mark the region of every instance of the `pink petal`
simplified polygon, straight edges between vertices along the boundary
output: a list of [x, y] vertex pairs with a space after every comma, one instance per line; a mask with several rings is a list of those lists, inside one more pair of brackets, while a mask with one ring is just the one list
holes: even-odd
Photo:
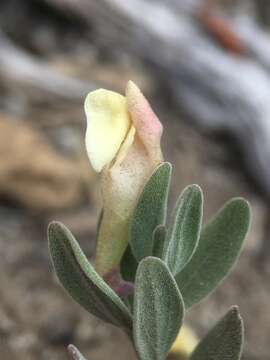
[[160, 139], [163, 131], [163, 127], [161, 123], [158, 118], [153, 111], [150, 105], [138, 87], [131, 81], [129, 81], [126, 88], [126, 94], [128, 109], [131, 115], [133, 124], [137, 131], [138, 135], [149, 153], [157, 152], [157, 148], [160, 148]]

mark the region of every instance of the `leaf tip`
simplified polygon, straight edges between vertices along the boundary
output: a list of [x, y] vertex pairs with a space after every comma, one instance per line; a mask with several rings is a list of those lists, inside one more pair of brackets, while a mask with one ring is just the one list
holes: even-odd
[[158, 165], [154, 171], [154, 173], [156, 173], [160, 172], [164, 174], [167, 174], [169, 179], [171, 178], [172, 170], [172, 164], [169, 162], [162, 162], [162, 163]]
[[203, 192], [201, 188], [198, 184], [192, 184], [190, 185], [185, 189], [189, 190], [197, 195], [200, 199], [200, 200], [202, 204], [203, 198]]
[[187, 186], [187, 190], [189, 188], [196, 190], [194, 191], [202, 192], [202, 191], [201, 187], [197, 184], [191, 184]]
[[250, 203], [244, 198], [242, 197], [235, 197], [230, 200], [229, 200], [228, 204], [234, 207], [237, 211], [241, 211], [242, 213], [246, 218], [248, 226], [248, 230], [251, 222], [252, 211]]
[[238, 322], [241, 327], [243, 327], [243, 320], [240, 313], [239, 308], [237, 305], [233, 305], [229, 310], [228, 312], [228, 316], [235, 321]]
[[227, 202], [231, 204], [232, 204], [232, 203], [241, 207], [247, 211], [247, 212], [251, 212], [251, 207], [249, 201], [242, 197], [234, 197]]
[[54, 231], [58, 231], [63, 228], [63, 224], [59, 223], [61, 222], [56, 221], [52, 221], [48, 224], [47, 233], [49, 238], [56, 232]]

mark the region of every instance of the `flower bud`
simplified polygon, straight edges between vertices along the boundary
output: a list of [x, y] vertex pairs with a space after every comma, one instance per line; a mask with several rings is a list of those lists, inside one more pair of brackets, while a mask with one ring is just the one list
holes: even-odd
[[99, 226], [96, 260], [96, 269], [102, 275], [107, 274], [119, 265], [128, 243], [129, 229], [131, 217], [139, 196], [146, 182], [158, 164], [163, 161], [160, 143], [162, 132], [162, 126], [146, 99], [135, 84], [130, 81], [127, 85], [125, 97], [114, 92], [101, 89], [91, 93], [86, 97], [85, 108], [87, 119], [86, 146], [91, 164], [96, 171], [101, 172], [101, 185], [103, 204], [103, 215]]

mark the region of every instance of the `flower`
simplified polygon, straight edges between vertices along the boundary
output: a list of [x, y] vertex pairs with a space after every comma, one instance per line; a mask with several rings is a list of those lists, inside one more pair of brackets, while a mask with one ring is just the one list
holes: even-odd
[[133, 82], [129, 81], [126, 88], [126, 97], [111, 91], [100, 89], [89, 93], [85, 101], [85, 110], [87, 118], [86, 145], [89, 158], [93, 168], [101, 174], [101, 186], [103, 202], [103, 211], [98, 233], [96, 260], [96, 269], [103, 276], [119, 266], [122, 257], [128, 243], [128, 239], [130, 220], [139, 195], [145, 183], [158, 164], [163, 161], [160, 143], [163, 127], [147, 101], [139, 89]]

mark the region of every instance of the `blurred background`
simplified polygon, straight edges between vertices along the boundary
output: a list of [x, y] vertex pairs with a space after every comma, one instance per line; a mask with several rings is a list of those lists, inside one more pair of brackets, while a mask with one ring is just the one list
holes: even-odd
[[238, 304], [244, 319], [246, 336], [243, 360], [266, 360], [270, 358], [270, 274], [270, 18], [270, 2], [266, 0], [241, 1], [169, 0], [1, 0], [0, 5], [0, 358], [17, 360], [67, 359], [66, 346], [71, 342], [77, 345], [88, 359], [136, 359], [128, 340], [120, 331], [88, 315], [68, 297], [58, 285], [53, 275], [47, 249], [46, 228], [49, 221], [53, 219], [64, 222], [75, 234], [89, 258], [93, 259], [95, 247], [95, 226], [100, 206], [97, 177], [91, 169], [84, 148], [85, 119], [83, 111], [84, 96], [94, 88], [103, 87], [123, 92], [127, 81], [131, 79], [139, 85], [150, 101], [164, 125], [163, 147], [165, 158], [174, 164], [172, 200], [186, 184], [197, 183], [202, 187], [205, 195], [205, 221], [232, 196], [244, 196], [252, 203], [253, 223], [240, 260], [227, 280], [206, 300], [191, 310], [186, 320], [199, 337], [203, 336], [231, 305]]

